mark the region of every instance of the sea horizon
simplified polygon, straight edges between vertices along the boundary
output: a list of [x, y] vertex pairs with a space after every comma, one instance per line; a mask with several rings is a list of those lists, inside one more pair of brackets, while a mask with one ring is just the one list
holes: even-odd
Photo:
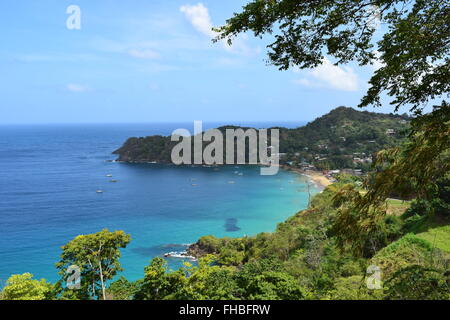
[[[156, 125], [190, 125], [192, 127], [195, 120], [190, 121], [158, 121], [136, 122], [51, 122], [47, 123], [43, 122], [29, 123], [0, 123], [0, 127], [12, 127], [16, 126], [19, 127], [34, 126], [38, 127], [42, 126], [109, 126], [107, 125], [116, 126], [131, 126], [135, 125], [139, 126]], [[207, 124], [209, 128], [214, 128], [210, 126], [226, 126], [228, 125], [252, 127], [257, 126], [264, 125], [264, 128], [273, 127], [295, 128], [303, 126], [312, 121], [313, 120], [284, 121], [271, 121], [269, 120], [261, 121], [207, 121], [197, 120], [202, 122], [203, 124]]]

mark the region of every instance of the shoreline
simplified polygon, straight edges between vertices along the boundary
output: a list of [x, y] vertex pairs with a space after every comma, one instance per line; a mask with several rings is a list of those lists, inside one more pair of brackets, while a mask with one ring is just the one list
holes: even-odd
[[308, 177], [312, 182], [316, 184], [322, 189], [326, 188], [328, 186], [333, 183], [330, 179], [325, 176], [322, 172], [313, 170], [303, 170], [299, 168], [293, 168], [289, 166], [284, 165], [280, 166], [283, 170], [285, 170], [290, 171]]
[[[299, 175], [306, 176], [312, 183], [316, 185], [318, 189], [322, 192], [325, 188], [333, 183], [330, 179], [325, 176], [322, 172], [314, 170], [303, 170], [299, 168], [293, 168], [289, 166], [285, 165], [281, 165], [278, 167], [282, 170], [293, 172]], [[197, 260], [210, 252], [206, 248], [202, 248], [200, 241], [199, 243], [200, 238], [195, 242], [188, 246], [186, 252], [186, 256], [195, 258]], [[176, 256], [175, 258], [186, 258], [184, 257]], [[298, 209], [301, 211], [305, 209]], [[235, 236], [230, 238], [236, 238]]]
[[[320, 171], [314, 170], [305, 170], [298, 168], [294, 168], [287, 165], [279, 165], [280, 169], [293, 172], [307, 177], [315, 184], [320, 188], [323, 189], [329, 185], [334, 183]], [[117, 159], [115, 160], [108, 160], [111, 162], [120, 163], [143, 164], [149, 164], [170, 165], [174, 165], [171, 163], [160, 162], [154, 161], [122, 161]], [[211, 167], [218, 167], [224, 165], [209, 165], [199, 164], [197, 165], [192, 164], [183, 166], [190, 166]], [[249, 164], [239, 164], [244, 166]]]
[[[299, 168], [293, 168], [289, 166], [285, 165], [281, 165], [278, 167], [282, 170], [293, 172], [299, 175], [306, 176], [321, 192], [329, 185], [333, 183], [330, 179], [325, 176], [322, 172], [313, 170], [303, 170]], [[186, 259], [192, 261], [196, 261], [203, 256], [209, 252], [200, 246], [199, 245], [200, 238], [194, 242], [188, 245], [185, 251], [179, 252], [168, 252], [163, 254], [164, 259], [165, 258]], [[232, 236], [231, 236], [231, 238], [237, 238]], [[305, 209], [299, 209], [300, 211]]]

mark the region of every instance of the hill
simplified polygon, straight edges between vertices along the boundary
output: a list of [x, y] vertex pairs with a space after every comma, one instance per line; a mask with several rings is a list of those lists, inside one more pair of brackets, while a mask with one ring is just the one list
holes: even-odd
[[[404, 138], [403, 133], [408, 127], [409, 118], [405, 115], [399, 115], [376, 113], [364, 111], [359, 111], [346, 107], [338, 107], [327, 114], [309, 123], [305, 126], [293, 129], [278, 127], [280, 131], [280, 162], [286, 164], [288, 163], [293, 166], [312, 165], [320, 169], [359, 168], [365, 168], [371, 161], [371, 154], [381, 149], [396, 145]], [[169, 137], [156, 135], [154, 136], [129, 138], [122, 147], [113, 152], [119, 156], [117, 160], [127, 162], [149, 162], [170, 163], [171, 150], [177, 142], [172, 142]], [[239, 128], [234, 126], [224, 126], [217, 129], [223, 132], [228, 128]]]

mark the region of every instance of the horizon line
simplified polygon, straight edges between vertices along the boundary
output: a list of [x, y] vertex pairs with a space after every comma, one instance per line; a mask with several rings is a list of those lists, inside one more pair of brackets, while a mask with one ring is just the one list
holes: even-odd
[[8, 123], [4, 123], [0, 122], [0, 126], [40, 125], [115, 125], [152, 124], [183, 124], [190, 123], [196, 121], [201, 121], [204, 123], [224, 123], [224, 125], [230, 124], [243, 123], [297, 123], [301, 122], [303, 123], [313, 121], [311, 120], [186, 120], [184, 121], [165, 121], [131, 122], [26, 122]]

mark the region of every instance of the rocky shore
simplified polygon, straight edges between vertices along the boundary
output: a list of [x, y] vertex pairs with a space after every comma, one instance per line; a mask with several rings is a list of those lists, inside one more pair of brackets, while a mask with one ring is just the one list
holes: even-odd
[[208, 254], [216, 254], [215, 250], [213, 248], [206, 245], [200, 240], [198, 240], [198, 241], [190, 245], [189, 246], [186, 251], [188, 255], [197, 258], [197, 259], [202, 257]]

